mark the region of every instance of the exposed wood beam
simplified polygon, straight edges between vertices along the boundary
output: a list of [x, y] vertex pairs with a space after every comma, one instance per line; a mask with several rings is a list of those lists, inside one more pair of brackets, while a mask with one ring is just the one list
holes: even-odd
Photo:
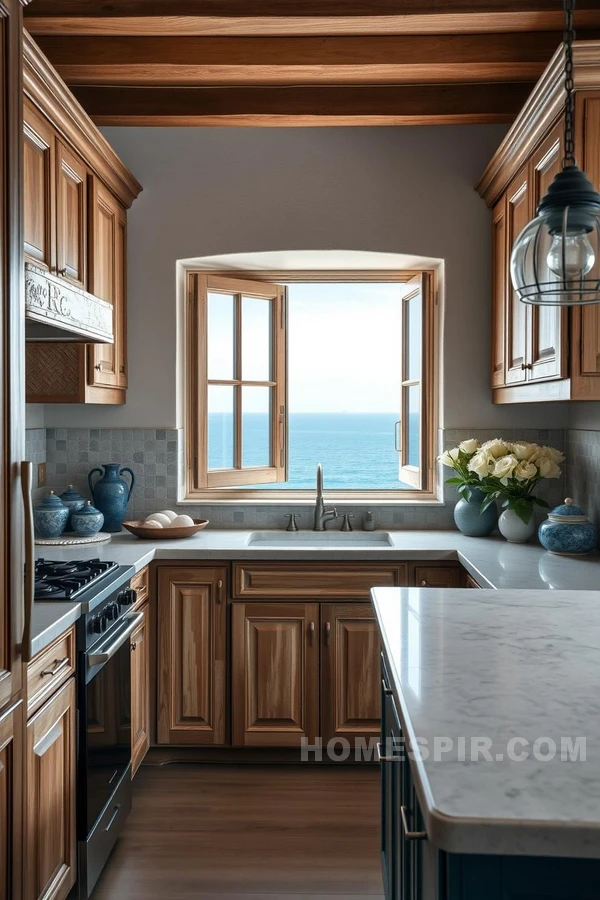
[[[305, 0], [295, 5], [286, 0], [193, 0], [169, 0], [167, 16], [165, 0], [120, 0], [111, 4], [100, 0], [35, 0], [25, 14], [27, 27], [34, 34], [85, 35], [252, 35], [421, 34], [453, 34], [531, 31], [561, 31], [564, 17], [554, 0], [403, 0], [401, 15], [398, 0]], [[597, 0], [579, 0], [575, 23], [579, 29], [600, 27], [600, 11]]]
[[100, 125], [287, 125], [360, 125], [510, 123], [534, 86], [530, 83], [511, 83], [492, 87], [483, 84], [380, 86], [208, 87], [118, 87], [76, 86], [72, 90], [93, 120]]
[[527, 35], [464, 35], [359, 37], [211, 38], [201, 37], [151, 38], [45, 37], [37, 41], [67, 84], [159, 85], [321, 83], [422, 83], [508, 81], [532, 81], [539, 77], [557, 46], [556, 35], [544, 32]]

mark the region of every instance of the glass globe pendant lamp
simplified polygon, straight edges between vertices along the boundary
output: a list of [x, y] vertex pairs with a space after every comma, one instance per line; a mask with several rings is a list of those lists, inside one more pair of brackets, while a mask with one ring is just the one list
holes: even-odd
[[566, 23], [564, 37], [565, 59], [565, 134], [562, 170], [557, 174], [537, 209], [537, 217], [528, 224], [516, 239], [511, 256], [511, 278], [515, 290], [523, 303], [541, 306], [570, 306], [600, 303], [600, 194], [596, 191], [584, 172], [576, 165], [574, 153], [574, 117], [572, 44], [575, 38], [573, 23], [574, 0], [564, 0]]

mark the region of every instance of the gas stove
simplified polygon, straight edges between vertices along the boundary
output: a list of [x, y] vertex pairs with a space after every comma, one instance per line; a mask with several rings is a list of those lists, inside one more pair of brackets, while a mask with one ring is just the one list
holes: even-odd
[[37, 560], [35, 566], [35, 589], [34, 598], [36, 602], [76, 602], [80, 604], [83, 612], [87, 613], [107, 600], [117, 588], [124, 586], [134, 573], [133, 566], [119, 566], [116, 562], [92, 558], [94, 559], [61, 561], [42, 559]]

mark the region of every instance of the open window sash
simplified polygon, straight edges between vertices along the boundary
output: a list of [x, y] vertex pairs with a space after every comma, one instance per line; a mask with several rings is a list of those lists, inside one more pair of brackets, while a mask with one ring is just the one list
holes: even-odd
[[426, 273], [419, 273], [406, 283], [407, 290], [402, 299], [401, 328], [401, 377], [400, 420], [397, 430], [397, 449], [399, 453], [399, 480], [419, 490], [424, 489], [427, 477], [427, 449], [429, 441], [427, 407], [429, 367], [429, 359], [427, 335], [429, 326], [428, 301], [429, 282]]
[[[286, 290], [284, 285], [202, 274], [189, 273], [188, 342], [187, 347], [188, 363], [195, 371], [187, 397], [189, 432], [188, 438], [189, 488], [190, 493], [216, 487], [227, 488], [283, 482], [287, 479], [286, 414], [286, 345], [285, 324]], [[249, 435], [254, 430], [254, 441]]]

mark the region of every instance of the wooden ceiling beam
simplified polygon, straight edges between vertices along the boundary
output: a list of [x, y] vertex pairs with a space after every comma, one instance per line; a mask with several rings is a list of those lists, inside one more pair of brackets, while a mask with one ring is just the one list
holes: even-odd
[[533, 87], [532, 83], [509, 83], [492, 87], [482, 84], [383, 86], [203, 87], [123, 87], [75, 86], [73, 93], [98, 125], [135, 125], [158, 126], [181, 125], [374, 125], [508, 123], [512, 121]]
[[[169, 85], [229, 84], [376, 83], [431, 83], [481, 81], [526, 81], [538, 79], [557, 46], [557, 38], [553, 33], [542, 32], [533, 34], [449, 35], [338, 37], [265, 37], [224, 38], [190, 37], [168, 38], [142, 37], [41, 37], [36, 41], [68, 84]], [[600, 36], [600, 30], [588, 36]]]

